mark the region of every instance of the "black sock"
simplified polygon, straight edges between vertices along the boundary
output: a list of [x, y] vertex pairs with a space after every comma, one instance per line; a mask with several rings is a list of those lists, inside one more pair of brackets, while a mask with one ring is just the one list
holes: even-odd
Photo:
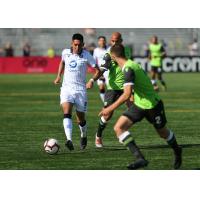
[[105, 123], [100, 119], [97, 132], [97, 137], [102, 137], [102, 133], [106, 126], [106, 123]]
[[174, 150], [174, 154], [175, 153], [179, 152], [180, 148], [177, 143], [175, 136], [173, 134], [173, 137], [168, 141], [167, 142], [170, 147]]
[[160, 80], [161, 84], [164, 86], [166, 86], [166, 84], [164, 80]]
[[80, 126], [83, 127], [86, 125], [86, 120], [84, 121], [79, 123]]
[[130, 134], [128, 137], [123, 140], [123, 143], [130, 151], [137, 159], [144, 159], [144, 157], [139, 148], [136, 144], [134, 140]]

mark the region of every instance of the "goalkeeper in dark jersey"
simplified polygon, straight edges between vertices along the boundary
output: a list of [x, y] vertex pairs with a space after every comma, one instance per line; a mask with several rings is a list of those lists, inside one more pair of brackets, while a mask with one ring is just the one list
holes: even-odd
[[165, 139], [169, 146], [173, 149], [175, 157], [174, 165], [174, 169], [180, 168], [182, 161], [182, 148], [178, 145], [174, 134], [171, 130], [166, 127], [166, 122], [167, 122], [165, 114], [163, 102], [159, 96], [154, 90], [149, 78], [139, 64], [136, 63], [129, 59], [126, 59], [123, 45], [118, 44], [113, 46], [110, 51], [112, 59], [118, 63], [124, 74], [125, 79], [124, 88], [124, 92], [113, 104], [106, 108], [101, 111], [99, 115], [104, 116], [110, 115], [110, 114], [128, 99], [129, 99], [134, 88], [134, 104], [126, 111], [122, 115], [118, 120], [114, 127], [114, 129], [119, 140], [122, 143], [127, 147], [136, 158], [136, 161], [132, 163], [127, 167], [130, 169], [137, 169], [148, 165], [148, 161], [144, 157], [140, 150], [136, 144], [129, 130], [131, 126], [145, 118], [152, 124], [157, 132], [161, 138]]

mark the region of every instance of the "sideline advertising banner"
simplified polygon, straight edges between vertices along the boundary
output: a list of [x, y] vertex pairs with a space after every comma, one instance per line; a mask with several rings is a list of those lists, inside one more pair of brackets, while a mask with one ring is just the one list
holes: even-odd
[[[23, 73], [57, 73], [58, 68], [60, 60], [60, 57], [49, 58], [47, 57], [37, 56], [33, 56], [31, 57], [0, 57], [0, 73], [2, 74], [6, 74], [10, 73], [14, 74]], [[200, 72], [200, 57], [180, 56], [176, 56], [172, 57], [166, 57], [163, 61], [163, 71], [166, 72]], [[135, 61], [140, 63], [145, 70], [145, 71], [149, 71], [150, 67], [149, 62], [147, 58], [143, 57], [136, 56], [134, 59]], [[90, 67], [89, 66], [88, 71], [90, 73], [95, 72], [93, 71], [95, 70]]]

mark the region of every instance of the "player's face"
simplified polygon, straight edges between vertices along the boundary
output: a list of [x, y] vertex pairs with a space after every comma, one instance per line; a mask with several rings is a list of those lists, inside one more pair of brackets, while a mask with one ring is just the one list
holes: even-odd
[[116, 58], [114, 53], [110, 53], [111, 57], [112, 60], [116, 62]]
[[111, 38], [110, 42], [111, 46], [115, 45], [116, 44], [121, 44], [122, 43], [122, 39], [121, 38], [116, 36], [117, 35], [112, 35]]
[[98, 41], [98, 45], [100, 48], [104, 48], [106, 46], [106, 42], [104, 38], [100, 38]]
[[155, 44], [157, 43], [157, 37], [152, 37], [152, 43]]
[[72, 47], [73, 53], [75, 54], [79, 54], [81, 51], [84, 45], [80, 40], [73, 40], [71, 45]]

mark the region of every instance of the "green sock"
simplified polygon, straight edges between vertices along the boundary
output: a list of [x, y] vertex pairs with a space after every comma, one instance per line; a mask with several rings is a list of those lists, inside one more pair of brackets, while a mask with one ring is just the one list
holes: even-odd
[[144, 157], [139, 148], [136, 144], [132, 136], [130, 135], [129, 135], [122, 141], [123, 143], [129, 150], [137, 159], [144, 159]]

